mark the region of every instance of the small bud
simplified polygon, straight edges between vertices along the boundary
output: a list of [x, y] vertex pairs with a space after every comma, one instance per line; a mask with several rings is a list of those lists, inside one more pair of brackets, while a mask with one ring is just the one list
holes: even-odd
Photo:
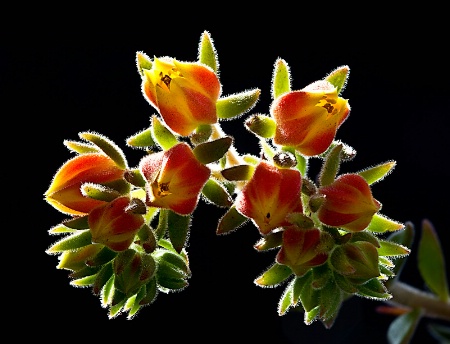
[[258, 136], [266, 139], [274, 137], [276, 126], [276, 122], [269, 116], [264, 115], [260, 114], [256, 114], [246, 119], [245, 124], [246, 128]]
[[288, 152], [280, 152], [276, 154], [275, 154], [273, 158], [274, 165], [280, 168], [290, 168], [296, 166], [297, 162], [295, 156]]

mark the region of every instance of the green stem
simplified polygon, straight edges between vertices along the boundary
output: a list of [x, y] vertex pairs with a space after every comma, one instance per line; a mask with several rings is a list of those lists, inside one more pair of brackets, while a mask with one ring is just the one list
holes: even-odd
[[405, 283], [398, 281], [396, 281], [389, 286], [389, 290], [393, 297], [393, 298], [387, 302], [399, 306], [404, 306], [412, 308], [421, 307], [424, 311], [424, 316], [439, 319], [450, 321], [450, 300], [444, 301], [433, 294], [415, 288]]

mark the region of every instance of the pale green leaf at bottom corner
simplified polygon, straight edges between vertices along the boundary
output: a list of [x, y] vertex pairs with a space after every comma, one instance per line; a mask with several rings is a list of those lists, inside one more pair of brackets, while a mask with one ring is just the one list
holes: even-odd
[[387, 336], [389, 344], [408, 344], [411, 340], [414, 335], [415, 331], [420, 320], [422, 315], [422, 311], [419, 307], [409, 312], [399, 316], [393, 321], [389, 327], [387, 332]]

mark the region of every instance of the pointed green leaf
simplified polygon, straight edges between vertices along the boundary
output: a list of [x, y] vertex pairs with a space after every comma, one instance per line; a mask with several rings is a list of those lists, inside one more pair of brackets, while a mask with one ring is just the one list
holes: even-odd
[[408, 248], [400, 244], [391, 241], [383, 240], [379, 240], [380, 244], [380, 248], [378, 250], [379, 255], [382, 256], [393, 256], [397, 257], [404, 256], [409, 254], [411, 250]]
[[112, 275], [110, 279], [107, 282], [102, 289], [100, 297], [102, 305], [105, 307], [112, 302], [112, 297], [114, 289], [114, 283], [115, 275]]
[[357, 294], [361, 296], [369, 299], [373, 299], [383, 301], [391, 299], [392, 295], [388, 293], [388, 290], [378, 278], [371, 278], [368, 282], [361, 285], [356, 285], [358, 292]]
[[126, 141], [127, 145], [131, 147], [151, 147], [156, 145], [155, 141], [153, 139], [151, 131], [151, 127], [141, 131], [127, 138]]
[[320, 310], [319, 317], [324, 321], [335, 318], [335, 317], [339, 310], [342, 304], [343, 300], [343, 293], [331, 279], [325, 287], [320, 290], [320, 295], [319, 299], [320, 305]]
[[231, 206], [228, 210], [220, 219], [217, 227], [216, 234], [220, 235], [229, 233], [229, 232], [233, 231], [244, 224], [248, 219], [248, 218], [238, 212], [234, 206]]
[[102, 135], [97, 133], [91, 132], [79, 132], [79, 137], [86, 140], [91, 142], [97, 146], [116, 163], [119, 168], [126, 169], [127, 167], [127, 162], [125, 156], [123, 152], [114, 142]]
[[306, 311], [304, 315], [304, 322], [306, 325], [310, 325], [316, 319], [319, 314], [320, 308], [320, 306], [319, 305], [309, 310], [311, 311]]
[[347, 65], [345, 65], [337, 68], [328, 74], [325, 78], [325, 80], [329, 82], [334, 86], [337, 88], [337, 94], [341, 94], [345, 87], [347, 83], [348, 78], [350, 69]]
[[[412, 247], [414, 240], [415, 232], [414, 225], [410, 222], [406, 222], [404, 230], [397, 231], [390, 234], [387, 238], [387, 240], [397, 243], [406, 247]], [[406, 256], [395, 259], [395, 267], [393, 268], [393, 272], [395, 275], [395, 279], [387, 281], [386, 285], [388, 286], [392, 283], [394, 283], [396, 279], [398, 279], [405, 263], [408, 257], [409, 256]]]
[[418, 248], [418, 268], [422, 277], [427, 285], [442, 301], [447, 302], [449, 301], [449, 294], [444, 255], [441, 246], [437, 233], [433, 225], [430, 221], [426, 219], [422, 221], [422, 234]]
[[73, 229], [63, 225], [64, 224], [59, 224], [55, 226], [54, 226], [48, 230], [48, 233], [52, 235], [56, 234], [60, 234], [73, 233], [78, 231], [75, 229]]
[[412, 339], [421, 318], [422, 314], [420, 308], [416, 308], [410, 312], [404, 314], [397, 317], [391, 324], [388, 329], [387, 334], [388, 339], [390, 344], [406, 344], [410, 343]]
[[335, 272], [333, 276], [336, 284], [341, 290], [349, 294], [355, 294], [358, 290], [351, 282], [347, 280], [347, 278], [340, 274]]
[[76, 232], [75, 233], [65, 237], [54, 244], [45, 252], [49, 253], [49, 254], [61, 252], [68, 250], [72, 250], [91, 244], [91, 233], [89, 229], [85, 230], [81, 230]]
[[244, 123], [247, 129], [256, 135], [260, 137], [265, 139], [272, 138], [275, 134], [276, 128], [276, 124], [275, 120], [271, 117], [266, 115], [259, 114], [255, 114], [246, 119]]
[[396, 162], [394, 161], [389, 161], [369, 168], [361, 171], [357, 173], [365, 179], [369, 185], [382, 180], [383, 179], [392, 172], [395, 166], [396, 166]]
[[87, 276], [82, 278], [71, 281], [70, 284], [73, 286], [82, 287], [86, 287], [91, 286], [94, 284], [96, 277], [96, 275], [90, 275], [92, 276]]
[[293, 284], [293, 282], [291, 282], [285, 289], [279, 301], [278, 306], [278, 315], [282, 316], [283, 315], [285, 314], [292, 305]]
[[219, 139], [198, 144], [193, 150], [193, 154], [194, 154], [198, 161], [205, 165], [211, 163], [220, 159], [227, 152], [231, 145], [232, 145], [233, 141], [232, 137], [227, 136]]
[[400, 230], [405, 227], [404, 226], [403, 224], [393, 220], [379, 213], [376, 213], [372, 218], [372, 219], [369, 225], [366, 229], [367, 230], [372, 232], [379, 233], [391, 232]]
[[64, 140], [63, 144], [71, 151], [79, 154], [90, 153], [96, 153], [100, 151], [100, 149], [96, 146], [91, 144], [75, 141], [68, 140]]
[[96, 276], [95, 280], [94, 280], [92, 289], [94, 294], [96, 295], [100, 293], [100, 292], [113, 275], [113, 271], [112, 264], [111, 262], [109, 263], [104, 265], [101, 269]]
[[108, 202], [110, 202], [120, 196], [120, 193], [117, 191], [99, 184], [91, 183], [84, 183], [81, 187], [81, 191], [83, 195], [97, 200]]
[[282, 242], [282, 231], [277, 231], [279, 232], [272, 232], [269, 234], [260, 239], [254, 246], [255, 249], [259, 251], [264, 251], [272, 249], [281, 246]]
[[204, 31], [201, 38], [199, 45], [199, 62], [200, 62], [212, 68], [212, 69], [217, 75], [218, 69], [218, 56], [215, 48], [210, 34], [208, 31]]
[[251, 165], [237, 165], [232, 167], [228, 168], [222, 170], [221, 173], [223, 177], [230, 181], [238, 181], [249, 180], [252, 176], [254, 172], [255, 168], [255, 166]]
[[150, 70], [152, 67], [153, 63], [151, 60], [145, 53], [141, 52], [137, 52], [136, 57], [136, 63], [138, 70], [139, 73], [142, 77], [144, 74], [143, 69]]
[[88, 215], [84, 215], [86, 216], [81, 216], [72, 218], [69, 220], [64, 221], [63, 224], [65, 226], [74, 229], [87, 229], [89, 228], [88, 221]]
[[216, 104], [217, 115], [219, 119], [229, 119], [234, 118], [240, 116], [249, 111], [255, 106], [259, 98], [261, 92], [260, 88], [247, 91], [233, 94], [223, 98], [219, 98]]
[[152, 116], [152, 120], [151, 133], [154, 140], [164, 151], [169, 149], [178, 143], [177, 137], [165, 126], [163, 122], [161, 122], [157, 116]]
[[254, 284], [261, 286], [275, 286], [280, 284], [292, 275], [292, 270], [288, 266], [275, 263], [267, 269], [264, 273], [255, 279]]
[[335, 178], [340, 166], [340, 161], [341, 161], [340, 157], [342, 149], [342, 144], [337, 144], [339, 145], [334, 146], [331, 151], [327, 154], [326, 158], [322, 166], [319, 177], [320, 177], [320, 186], [326, 186], [334, 182]]
[[210, 202], [219, 207], [223, 207], [230, 208], [233, 203], [232, 197], [228, 192], [226, 188], [216, 180], [211, 177], [205, 184], [202, 190], [202, 195]]
[[[299, 297], [303, 307], [306, 312], [308, 312], [320, 305], [320, 294], [319, 290], [315, 289], [312, 284], [313, 274], [309, 272], [303, 276], [306, 279], [302, 281], [303, 286], [301, 289]], [[295, 286], [295, 293], [297, 293], [297, 286]]]
[[145, 288], [146, 288], [145, 292], [146, 292], [144, 297], [140, 300], [139, 305], [145, 305], [150, 304], [156, 299], [158, 292], [157, 283], [156, 278], [152, 278], [146, 285]]
[[272, 82], [272, 87], [271, 91], [272, 95], [272, 99], [276, 99], [281, 95], [290, 91], [291, 89], [291, 80], [289, 67], [284, 59], [278, 58], [275, 63]]
[[118, 252], [111, 250], [106, 246], [102, 248], [103, 249], [93, 257], [89, 259], [86, 261], [86, 265], [91, 266], [100, 266], [107, 263], [111, 261], [117, 256]]
[[168, 211], [168, 227], [169, 237], [172, 244], [175, 249], [179, 254], [185, 245], [188, 235], [191, 217], [190, 215], [180, 215], [172, 211]]

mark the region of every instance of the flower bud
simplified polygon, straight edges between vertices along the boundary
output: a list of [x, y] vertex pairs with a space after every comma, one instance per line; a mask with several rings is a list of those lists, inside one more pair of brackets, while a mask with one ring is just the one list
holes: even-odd
[[115, 251], [123, 251], [127, 249], [134, 240], [136, 234], [144, 223], [144, 219], [142, 215], [135, 213], [133, 206], [130, 207], [131, 202], [130, 198], [123, 196], [116, 199], [109, 203], [99, 206], [91, 211], [88, 217], [88, 221], [92, 237], [92, 242], [102, 244]]
[[185, 62], [181, 62], [171, 58], [155, 58], [149, 70], [143, 68], [143, 76], [142, 89], [144, 96], [153, 107], [158, 110], [164, 121], [175, 133], [184, 136], [189, 136], [199, 125], [213, 124], [217, 122], [216, 103], [221, 93], [221, 85], [219, 79], [212, 69], [205, 65], [197, 62], [191, 63]]
[[122, 179], [124, 174], [124, 170], [118, 167], [114, 161], [106, 155], [98, 153], [85, 153], [77, 156], [69, 160], [61, 166], [53, 178], [50, 186], [44, 195], [46, 201], [58, 210], [66, 214], [75, 215], [85, 215], [97, 206], [107, 203], [104, 201], [91, 198], [82, 194], [81, 186], [86, 183], [107, 184]]
[[354, 232], [361, 231], [365, 229], [370, 223], [374, 214], [381, 208], [381, 205], [373, 196], [369, 185], [364, 178], [356, 174], [343, 174], [330, 184], [319, 188], [318, 193], [326, 197], [317, 212], [318, 217], [321, 222], [329, 226], [342, 228]]
[[350, 109], [348, 101], [338, 96], [337, 88], [325, 80], [321, 80], [313, 83], [301, 90], [297, 91], [291, 91], [283, 94], [274, 100], [269, 111], [276, 122], [276, 128], [274, 138], [274, 143], [280, 145], [293, 147], [302, 154], [308, 156], [313, 156], [318, 155], [326, 151], [333, 141], [336, 135], [337, 130], [349, 115]]
[[210, 169], [198, 161], [187, 143], [179, 143], [168, 150], [148, 155], [141, 160], [139, 166], [142, 174], [147, 181], [146, 190], [147, 195], [146, 200], [147, 206], [169, 209], [181, 215], [187, 215], [192, 213], [197, 205], [201, 190], [209, 178], [211, 173]]
[[266, 235], [276, 228], [291, 224], [286, 219], [287, 215], [292, 212], [302, 212], [301, 193], [301, 175], [298, 170], [286, 168], [279, 168], [265, 161], [261, 161], [256, 167], [254, 172], [251, 178], [236, 197], [235, 204], [237, 210], [246, 217], [251, 218], [253, 222], [259, 230], [261, 234]]

